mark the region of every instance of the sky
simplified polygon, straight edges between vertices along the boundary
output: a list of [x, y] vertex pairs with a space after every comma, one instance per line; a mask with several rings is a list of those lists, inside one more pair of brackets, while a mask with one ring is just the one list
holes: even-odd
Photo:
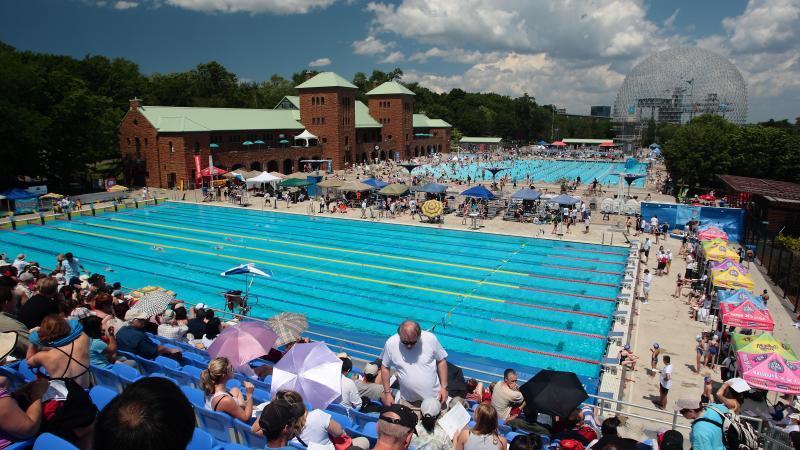
[[403, 69], [405, 82], [417, 82], [439, 93], [456, 87], [473, 92], [495, 92], [518, 97], [526, 92], [542, 104], [554, 104], [574, 114], [588, 114], [590, 105], [612, 105], [627, 72], [653, 52], [676, 46], [699, 46], [721, 54], [737, 66], [747, 83], [749, 106], [748, 122], [787, 118], [794, 122], [800, 111], [800, 0], [5, 0], [0, 3], [0, 40], [19, 49], [69, 55], [79, 58], [89, 55], [129, 58], [138, 64], [143, 73], [186, 71], [203, 62], [218, 61], [243, 80], [263, 81], [275, 73], [285, 76], [304, 69], [332, 70], [349, 79], [357, 71]]

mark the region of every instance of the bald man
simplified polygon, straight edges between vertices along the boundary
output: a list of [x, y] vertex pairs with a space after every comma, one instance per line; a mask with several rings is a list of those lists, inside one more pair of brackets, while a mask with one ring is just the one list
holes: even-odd
[[383, 385], [383, 393], [382, 400], [385, 406], [393, 405], [394, 400], [390, 386], [390, 369], [395, 368], [400, 388], [400, 402], [418, 412], [422, 401], [427, 398], [437, 398], [441, 403], [445, 403], [448, 397], [447, 384], [447, 353], [433, 334], [422, 330], [416, 321], [406, 320], [399, 326], [397, 332], [386, 341], [381, 357], [382, 362], [381, 369]]

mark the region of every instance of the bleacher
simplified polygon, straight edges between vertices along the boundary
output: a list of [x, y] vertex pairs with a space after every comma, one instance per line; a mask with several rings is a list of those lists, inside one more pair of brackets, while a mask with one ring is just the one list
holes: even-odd
[[[207, 366], [211, 358], [206, 351], [184, 343], [154, 335], [147, 335], [158, 344], [179, 349], [182, 353], [182, 364], [172, 359], [160, 356], [151, 361], [123, 351], [116, 352], [121, 356], [136, 361], [141, 370], [120, 363], [112, 364], [110, 369], [94, 366], [90, 367], [94, 385], [87, 391], [94, 404], [101, 410], [129, 385], [144, 377], [163, 377], [176, 383], [193, 406], [197, 423], [193, 439], [186, 450], [213, 450], [262, 449], [266, 447], [266, 439], [251, 432], [251, 425], [257, 418], [252, 418], [247, 424], [228, 415], [210, 410], [205, 407], [205, 396], [200, 386], [200, 374]], [[330, 404], [325, 411], [344, 428], [350, 437], [366, 437], [372, 447], [377, 440], [377, 414], [369, 414], [346, 408], [339, 404]], [[250, 381], [255, 387], [253, 395], [255, 405], [270, 401], [271, 375], [257, 380], [235, 371], [234, 377], [227, 384], [227, 388], [242, 388], [243, 381]], [[36, 438], [14, 444], [6, 449], [71, 450], [76, 447], [53, 435], [45, 433]], [[24, 359], [9, 365], [0, 366], [0, 375], [8, 378], [11, 390], [35, 379], [35, 375]], [[501, 421], [500, 430], [509, 440], [521, 433], [515, 432]], [[304, 445], [289, 443], [299, 450], [305, 450]], [[473, 411], [477, 403], [469, 402], [469, 413]], [[549, 444], [549, 436], [541, 436], [543, 443]]]

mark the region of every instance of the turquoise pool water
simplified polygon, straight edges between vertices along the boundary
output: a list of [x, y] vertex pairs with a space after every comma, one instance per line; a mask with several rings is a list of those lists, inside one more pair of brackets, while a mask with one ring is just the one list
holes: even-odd
[[[497, 179], [503, 176], [509, 176], [512, 180], [524, 181], [528, 175], [532, 181], [544, 181], [551, 184], [562, 178], [573, 180], [579, 175], [583, 183], [591, 183], [595, 178], [603, 185], [615, 185], [620, 181], [617, 173], [629, 173], [646, 174], [646, 164], [638, 163], [631, 169], [625, 170], [625, 162], [606, 162], [559, 160], [518, 160], [513, 162], [498, 163], [492, 162], [471, 163], [462, 167], [451, 164], [444, 164], [434, 167], [427, 165], [415, 169], [414, 174], [425, 173], [438, 177], [443, 176], [455, 180], [464, 180], [468, 177], [472, 180], [492, 181], [492, 174], [483, 168], [488, 167], [506, 167], [510, 169], [498, 173]], [[638, 179], [631, 186], [644, 187], [645, 179]]]
[[222, 271], [248, 261], [273, 272], [273, 279], [257, 279], [251, 291], [262, 298], [252, 314], [266, 318], [284, 310], [305, 313], [311, 323], [337, 330], [345, 338], [350, 330], [382, 338], [391, 335], [403, 318], [417, 319], [426, 330], [432, 327], [446, 349], [513, 365], [570, 370], [587, 377], [597, 377], [626, 260], [625, 248], [509, 236], [307, 216], [168, 202], [164, 205], [50, 223], [46, 226], [27, 226], [16, 232], [0, 230], [0, 248], [10, 254], [25, 252], [29, 259], [53, 267], [56, 254], [72, 251], [90, 271], [105, 273], [109, 281], [119, 280], [129, 287], [160, 285], [176, 291], [181, 299], [223, 307], [220, 291], [243, 288], [243, 278], [220, 277]]

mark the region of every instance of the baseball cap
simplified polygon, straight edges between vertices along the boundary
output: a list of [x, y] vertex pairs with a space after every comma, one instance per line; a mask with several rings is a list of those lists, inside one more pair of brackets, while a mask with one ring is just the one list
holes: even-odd
[[792, 413], [794, 414], [789, 414], [788, 417], [789, 419], [796, 420], [800, 421], [800, 413]]
[[[416, 427], [418, 420], [417, 415], [409, 408], [403, 405], [395, 403], [390, 406], [383, 408], [380, 415], [379, 420], [383, 420], [390, 423], [400, 425], [408, 428], [416, 433], [415, 427]], [[394, 418], [386, 416], [388, 413], [392, 413], [398, 416], [400, 418]]]
[[678, 400], [675, 405], [675, 410], [678, 411], [686, 409], [689, 410], [694, 410], [701, 409], [702, 407], [698, 398], [690, 398], [686, 397]]
[[258, 421], [262, 429], [268, 430], [270, 434], [274, 435], [279, 434], [282, 429], [294, 421], [302, 417], [305, 413], [305, 406], [301, 403], [291, 403], [285, 400], [275, 400], [265, 406]]
[[426, 398], [421, 404], [420, 411], [423, 417], [435, 417], [439, 415], [441, 411], [441, 406], [438, 400], [433, 398]]
[[140, 309], [136, 308], [131, 308], [126, 312], [125, 317], [125, 321], [131, 321], [135, 319], [145, 320], [149, 319], [150, 316]]
[[655, 349], [659, 349], [660, 347], [661, 346], [657, 343], [654, 343], [653, 346]]
[[34, 277], [32, 273], [28, 272], [25, 272], [20, 275], [19, 274], [18, 280], [24, 282], [30, 281], [34, 280]]
[[364, 369], [364, 373], [368, 375], [377, 375], [379, 372], [379, 366], [373, 363], [369, 363], [365, 365]]
[[206, 307], [207, 306], [203, 303], [197, 303], [195, 306], [195, 310], [205, 309]]
[[626, 344], [627, 345], [624, 345], [623, 349], [626, 350], [630, 350], [631, 346], [630, 348], [630, 345]]

